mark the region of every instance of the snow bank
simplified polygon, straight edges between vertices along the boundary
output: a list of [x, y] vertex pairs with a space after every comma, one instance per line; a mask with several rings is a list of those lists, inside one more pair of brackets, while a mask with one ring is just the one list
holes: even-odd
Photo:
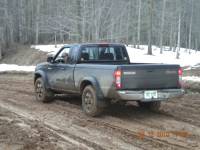
[[196, 82], [200, 82], [200, 77], [196, 76], [185, 76], [187, 77], [182, 77], [183, 80], [188, 81]]
[[63, 44], [58, 44], [57, 46], [53, 45], [32, 45], [31, 48], [37, 49], [37, 50], [49, 53], [55, 53], [63, 46], [65, 45]]
[[33, 72], [35, 70], [35, 66], [20, 66], [12, 64], [8, 65], [10, 64], [0, 64], [0, 72], [14, 71], [18, 71], [21, 72], [19, 71], [28, 72]]
[[[163, 54], [160, 54], [160, 50], [158, 47], [154, 46], [152, 48], [153, 55], [147, 55], [147, 51], [148, 47], [144, 45], [142, 45], [141, 44], [140, 49], [136, 49], [129, 46], [130, 47], [127, 47], [128, 52], [132, 63], [157, 63], [174, 64], [178, 64], [183, 67], [188, 66], [192, 67], [187, 69], [190, 69], [194, 67], [198, 65], [196, 64], [200, 64], [200, 52], [197, 52], [193, 50], [191, 50], [191, 54], [183, 48], [180, 49], [180, 59], [176, 59], [176, 52], [174, 52], [167, 50], [163, 51]], [[164, 47], [167, 49], [169, 49], [169, 47]]]

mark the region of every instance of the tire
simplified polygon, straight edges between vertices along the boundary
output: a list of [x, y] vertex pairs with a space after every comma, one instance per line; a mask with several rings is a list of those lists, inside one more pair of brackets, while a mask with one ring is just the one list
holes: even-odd
[[85, 87], [82, 93], [82, 108], [85, 114], [89, 116], [94, 117], [99, 115], [103, 112], [103, 108], [101, 107], [99, 107], [98, 102], [99, 98], [97, 96], [95, 89], [90, 85], [89, 85]]
[[157, 101], [153, 102], [138, 102], [139, 106], [144, 108], [147, 109], [154, 111], [159, 111], [161, 104], [161, 102], [160, 101]]
[[43, 79], [41, 78], [37, 78], [35, 82], [35, 88], [36, 100], [37, 100], [44, 103], [52, 102], [54, 97], [54, 93], [51, 91], [45, 88]]

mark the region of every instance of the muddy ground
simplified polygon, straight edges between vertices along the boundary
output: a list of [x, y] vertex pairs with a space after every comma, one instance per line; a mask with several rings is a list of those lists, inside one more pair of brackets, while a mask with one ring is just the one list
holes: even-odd
[[83, 114], [81, 108], [81, 100], [77, 97], [63, 96], [57, 97], [55, 101], [49, 104], [44, 104], [36, 101], [35, 99], [33, 87], [33, 78], [31, 74], [9, 74], [0, 74], [0, 150], [12, 149], [16, 150], [43, 149], [53, 150], [72, 149], [125, 149], [129, 150], [136, 149], [196, 149], [196, 150], [200, 149], [200, 94], [196, 92], [188, 92], [183, 98], [175, 99], [167, 102], [163, 102], [160, 112], [152, 112], [138, 107], [136, 103], [130, 103], [125, 106], [115, 105], [110, 106], [104, 113], [103, 115], [97, 118], [88, 117]]

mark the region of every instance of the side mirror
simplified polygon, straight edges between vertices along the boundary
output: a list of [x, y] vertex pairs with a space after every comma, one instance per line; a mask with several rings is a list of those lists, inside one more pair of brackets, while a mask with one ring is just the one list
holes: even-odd
[[48, 56], [47, 58], [47, 62], [52, 63], [53, 62], [53, 58], [55, 57], [51, 56]]

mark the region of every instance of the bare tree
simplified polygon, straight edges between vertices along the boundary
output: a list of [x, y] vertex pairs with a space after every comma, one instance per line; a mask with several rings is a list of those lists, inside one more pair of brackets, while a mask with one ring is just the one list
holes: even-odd
[[8, 0], [4, 0], [4, 4], [5, 6], [4, 10], [5, 18], [4, 16], [5, 24], [6, 35], [5, 35], [7, 40], [6, 41], [6, 46], [12, 45], [14, 41], [13, 34], [13, 26], [12, 17], [14, 16], [9, 15], [9, 11]]
[[40, 0], [37, 0], [36, 3], [36, 22], [35, 35], [35, 44], [38, 44], [39, 40], [39, 27], [40, 17], [39, 19], [40, 15]]
[[127, 28], [126, 33], [126, 43], [129, 44], [129, 35], [130, 37], [129, 31], [130, 27], [129, 29], [130, 25], [130, 20], [131, 6], [131, 1], [133, 0], [129, 0], [127, 7], [127, 25], [126, 30]]
[[166, 4], [166, 0], [163, 0], [163, 4], [162, 13], [161, 25], [160, 36], [160, 54], [164, 53], [163, 52], [163, 33], [164, 29], [165, 17], [165, 12]]
[[0, 61], [2, 58], [2, 51], [3, 45], [2, 47], [3, 43], [3, 29], [4, 28], [0, 27]]
[[141, 20], [141, 6], [142, 4], [141, 0], [138, 0], [138, 20], [137, 33], [137, 47], [139, 50], [140, 46], [140, 34]]
[[3, 28], [0, 28], [0, 61], [2, 58], [2, 45], [3, 41], [2, 43], [3, 39]]
[[179, 11], [179, 15], [178, 28], [178, 38], [177, 42], [178, 40], [177, 46], [178, 48], [176, 52], [176, 58], [179, 59], [180, 53], [180, 44], [181, 40], [180, 42], [181, 34], [181, 10]]
[[148, 33], [148, 55], [152, 55], [152, 33], [153, 19], [153, 0], [149, 0], [148, 3], [149, 1], [149, 18]]
[[[41, 43], [58, 42], [83, 42], [106, 41], [130, 43], [131, 41], [138, 48], [141, 43], [147, 45], [148, 45], [148, 54], [152, 54], [152, 45], [158, 45], [162, 54], [162, 45], [169, 45], [171, 50], [176, 50], [176, 46], [200, 49], [200, 32], [199, 28], [200, 24], [198, 20], [200, 16], [200, 1], [194, 0], [186, 1], [188, 0], [164, 0], [160, 1], [150, 0], [108, 0], [61, 0], [57, 1], [53, 0], [0, 0], [0, 26], [2, 30], [4, 41], [9, 45], [15, 42], [23, 44]], [[182, 10], [180, 19], [179, 17], [179, 10]], [[156, 23], [160, 21], [160, 24]]]
[[0, 61], [2, 58], [2, 47], [0, 42]]
[[190, 21], [189, 32], [189, 48], [188, 46], [189, 50], [189, 54], [191, 50], [191, 46], [192, 32], [193, 18], [194, 5], [194, 1], [192, 0], [192, 8], [190, 9], [192, 9]]
[[2, 55], [3, 41], [3, 28], [0, 27], [0, 60], [2, 59]]
[[83, 4], [83, 8], [82, 11], [83, 9], [82, 14], [82, 42], [85, 42], [86, 40], [86, 0], [83, 0], [82, 4], [83, 2], [82, 6]]

